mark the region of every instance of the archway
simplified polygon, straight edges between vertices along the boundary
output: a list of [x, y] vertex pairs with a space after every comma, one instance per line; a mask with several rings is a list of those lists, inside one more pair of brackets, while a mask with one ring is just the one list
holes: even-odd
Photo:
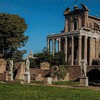
[[96, 82], [96, 83], [100, 82], [100, 70], [98, 69], [94, 69], [90, 70], [87, 74], [88, 79], [89, 77], [89, 82]]

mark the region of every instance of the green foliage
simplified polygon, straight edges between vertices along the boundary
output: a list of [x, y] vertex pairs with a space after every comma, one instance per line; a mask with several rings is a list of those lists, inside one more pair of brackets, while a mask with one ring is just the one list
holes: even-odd
[[82, 89], [73, 88], [61, 87], [45, 86], [39, 86], [29, 85], [13, 84], [1, 84], [0, 82], [0, 100], [100, 100], [100, 91], [93, 91], [86, 88]]
[[17, 15], [6, 14], [4, 13], [0, 13], [0, 57], [3, 58], [7, 59], [10, 58], [12, 59], [13, 58], [15, 59], [19, 57], [19, 58], [23, 56], [22, 55], [26, 52], [25, 51], [21, 51], [17, 48], [20, 48], [26, 45], [24, 44], [27, 42], [28, 36], [25, 36], [24, 33], [27, 28], [27, 24], [26, 24], [24, 19]]
[[37, 57], [37, 59], [41, 62], [46, 62], [46, 61], [50, 63], [51, 63], [53, 59], [53, 55], [49, 54], [47, 49], [48, 48], [44, 47], [41, 53], [38, 53], [33, 56]]
[[[48, 52], [48, 49], [45, 47], [43, 48], [42, 52], [33, 55], [38, 58], [31, 62], [34, 62], [31, 64], [33, 67], [35, 63], [35, 66], [39, 66], [41, 62], [47, 62], [50, 63], [51, 66], [53, 66], [53, 65], [64, 65], [65, 64], [65, 59], [64, 59], [65, 57], [64, 53], [62, 51], [57, 53], [54, 56]], [[33, 65], [32, 64], [33, 64]]]
[[66, 68], [65, 66], [53, 66], [52, 69], [52, 74], [51, 72], [52, 77], [57, 77], [59, 79], [57, 80], [64, 79], [67, 73]]
[[65, 63], [65, 55], [63, 51], [61, 51], [57, 53], [56, 52], [53, 58], [53, 62], [51, 62], [53, 66], [54, 65], [64, 65]]
[[37, 59], [29, 58], [30, 62], [30, 67], [33, 68], [39, 68], [40, 64], [40, 61]]

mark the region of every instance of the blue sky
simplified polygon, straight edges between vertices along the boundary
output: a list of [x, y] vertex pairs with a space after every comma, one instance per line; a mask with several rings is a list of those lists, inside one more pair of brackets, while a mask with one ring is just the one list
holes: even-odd
[[64, 28], [64, 18], [63, 13], [66, 8], [69, 7], [72, 9], [75, 4], [79, 6], [80, 8], [80, 3], [82, 3], [86, 5], [90, 10], [90, 15], [96, 16], [100, 17], [100, 0], [77, 0], [77, 3], [75, 3], [75, 0], [0, 0], [0, 12], [3, 12], [11, 14], [16, 14], [24, 18], [28, 26], [27, 31], [26, 29], [25, 35], [28, 35], [29, 37], [29, 38], [28, 42], [27, 42], [25, 47], [21, 48], [27, 50], [27, 52], [24, 56], [28, 55], [29, 51], [32, 50], [34, 54], [35, 53], [39, 52], [44, 48], [42, 47], [46, 47], [46, 38], [48, 34], [56, 33], [60, 33]]

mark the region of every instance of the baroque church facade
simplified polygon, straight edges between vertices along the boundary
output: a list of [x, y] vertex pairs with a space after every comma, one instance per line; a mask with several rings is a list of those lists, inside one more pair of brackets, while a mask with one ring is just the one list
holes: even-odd
[[50, 53], [51, 51], [53, 55], [57, 52], [62, 51], [63, 51], [65, 55], [65, 61], [67, 64], [68, 65], [79, 65], [81, 64], [81, 60], [84, 59], [86, 60], [88, 65], [90, 65], [92, 64], [92, 60], [96, 58], [99, 58], [100, 50], [100, 18], [99, 18], [92, 16], [89, 15], [89, 10], [85, 5], [81, 4], [81, 8], [77, 8], [79, 7], [75, 5], [73, 11], [71, 11], [69, 7], [66, 9], [64, 13], [65, 21], [64, 31], [58, 34], [52, 34], [47, 36], [47, 47]]

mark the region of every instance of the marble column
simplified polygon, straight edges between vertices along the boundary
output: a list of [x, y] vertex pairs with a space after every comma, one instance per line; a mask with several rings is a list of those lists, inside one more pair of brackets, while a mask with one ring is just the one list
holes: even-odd
[[84, 58], [87, 62], [87, 36], [85, 36], [84, 39]]
[[99, 58], [99, 40], [100, 39], [96, 38], [96, 58]]
[[79, 36], [78, 45], [78, 52], [79, 50], [78, 54], [79, 52], [78, 57], [78, 64], [81, 65], [82, 53], [82, 36]]
[[61, 38], [59, 38], [58, 41], [58, 50], [60, 53], [61, 49]]
[[91, 37], [90, 40], [90, 52], [89, 57], [90, 55], [89, 60], [89, 65], [93, 64], [92, 63], [92, 53], [93, 49], [92, 51], [92, 45], [93, 37]]
[[47, 39], [47, 47], [49, 54], [50, 52], [50, 39]]
[[65, 61], [67, 64], [67, 43], [68, 45], [67, 41], [67, 37], [65, 37]]
[[56, 49], [56, 40], [54, 38], [52, 41], [52, 52], [53, 56], [54, 56]]
[[71, 42], [72, 40], [71, 45], [72, 45], [71, 48], [72, 46], [71, 51], [71, 65], [75, 64], [74, 63], [74, 36], [72, 36]]

